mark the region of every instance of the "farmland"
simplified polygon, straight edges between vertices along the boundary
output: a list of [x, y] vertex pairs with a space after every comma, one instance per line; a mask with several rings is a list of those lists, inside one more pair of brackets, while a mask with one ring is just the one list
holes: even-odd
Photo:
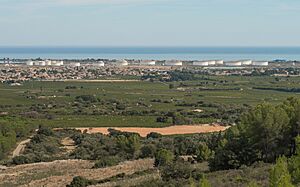
[[[4, 84], [0, 84], [0, 111], [9, 116], [18, 116], [24, 118], [29, 119], [31, 123], [37, 125], [42, 124], [54, 127], [115, 127], [119, 126], [130, 127], [162, 127], [172, 125], [172, 120], [168, 118], [165, 123], [157, 122], [157, 117], [162, 116], [166, 116], [171, 112], [178, 112], [192, 119], [195, 124], [217, 122], [223, 116], [212, 115], [222, 108], [225, 110], [231, 110], [245, 106], [254, 106], [262, 102], [279, 103], [283, 100], [289, 97], [300, 97], [298, 93], [293, 92], [277, 91], [276, 88], [299, 88], [300, 77], [288, 77], [277, 80], [273, 77], [261, 76], [254, 77], [232, 76], [228, 77], [212, 76], [206, 76], [202, 80], [194, 81], [172, 82], [149, 82], [145, 81], [135, 82], [47, 82], [34, 81], [26, 82], [20, 86], [11, 86]], [[257, 87], [274, 88], [266, 90], [256, 89]], [[198, 109], [203, 110], [203, 113], [192, 112]], [[81, 96], [91, 96], [82, 100]]]

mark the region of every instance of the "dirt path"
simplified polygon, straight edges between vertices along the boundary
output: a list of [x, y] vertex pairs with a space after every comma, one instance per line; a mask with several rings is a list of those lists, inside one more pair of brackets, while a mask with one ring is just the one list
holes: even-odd
[[18, 156], [23, 152], [25, 148], [27, 143], [29, 143], [31, 139], [27, 139], [25, 140], [20, 142], [16, 148], [13, 152], [12, 157], [14, 157]]
[[[163, 135], [167, 135], [186, 134], [203, 133], [216, 132], [223, 131], [229, 128], [229, 127], [222, 126], [218, 125], [210, 125], [207, 124], [203, 125], [183, 125], [173, 126], [162, 128], [148, 128], [132, 127], [120, 128], [114, 127], [113, 129], [125, 132], [131, 132], [140, 134], [140, 136], [145, 137], [151, 132], [155, 132], [159, 133]], [[101, 133], [106, 134], [110, 133], [108, 131], [109, 127], [105, 127], [101, 128], [76, 128], [76, 129], [81, 131], [82, 132], [86, 131], [88, 133]]]

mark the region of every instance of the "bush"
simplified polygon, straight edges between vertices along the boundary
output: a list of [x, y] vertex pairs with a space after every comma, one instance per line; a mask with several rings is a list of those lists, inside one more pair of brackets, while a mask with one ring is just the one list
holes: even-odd
[[104, 158], [100, 160], [98, 160], [95, 164], [93, 168], [101, 168], [113, 166], [118, 165], [120, 163], [120, 159], [117, 157], [108, 157]]
[[161, 117], [157, 117], [156, 119], [156, 122], [163, 123], [168, 123], [169, 122], [169, 118], [165, 116]]
[[161, 149], [156, 153], [155, 157], [155, 161], [154, 165], [157, 167], [158, 166], [162, 166], [167, 165], [172, 163], [174, 159], [174, 154], [170, 151], [165, 149]]
[[80, 176], [77, 176], [73, 178], [72, 182], [68, 185], [66, 186], [69, 187], [87, 187], [87, 186], [95, 184], [94, 182], [89, 180], [85, 178]]
[[152, 132], [147, 135], [147, 139], [151, 138], [155, 139], [163, 137], [162, 136], [160, 133]]
[[152, 144], [148, 144], [150, 145], [146, 145], [141, 148], [141, 153], [140, 157], [143, 158], [150, 158], [148, 157], [153, 158], [155, 156], [156, 148], [156, 146]]

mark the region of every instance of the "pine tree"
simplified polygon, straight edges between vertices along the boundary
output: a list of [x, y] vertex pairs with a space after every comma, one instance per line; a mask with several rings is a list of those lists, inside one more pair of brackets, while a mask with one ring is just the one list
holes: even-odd
[[270, 173], [269, 182], [270, 183], [269, 186], [272, 187], [293, 187], [292, 183], [291, 182], [291, 175], [289, 174], [287, 162], [287, 158], [283, 156], [284, 157], [279, 157], [276, 162], [275, 166], [271, 169]]

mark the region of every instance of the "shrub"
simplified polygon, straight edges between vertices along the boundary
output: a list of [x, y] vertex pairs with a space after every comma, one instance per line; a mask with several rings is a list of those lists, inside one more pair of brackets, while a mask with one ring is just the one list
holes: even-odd
[[107, 167], [114, 166], [119, 164], [120, 160], [118, 157], [108, 157], [104, 158], [100, 160], [98, 160], [95, 164], [93, 168], [102, 168]]

